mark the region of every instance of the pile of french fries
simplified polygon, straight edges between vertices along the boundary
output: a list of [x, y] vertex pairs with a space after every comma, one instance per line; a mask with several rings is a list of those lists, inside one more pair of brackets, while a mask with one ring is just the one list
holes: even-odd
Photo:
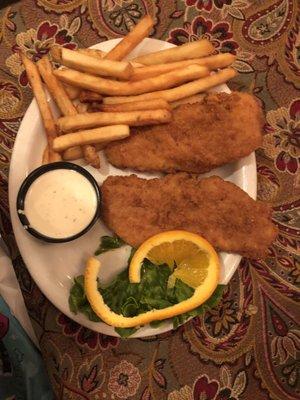
[[[48, 56], [45, 56], [35, 64], [23, 54], [20, 55], [40, 111], [47, 138], [47, 146], [44, 152], [42, 162], [47, 163], [59, 160], [72, 160], [84, 158], [86, 162], [96, 168], [101, 167], [98, 152], [112, 141], [123, 139], [130, 135], [130, 126], [138, 126], [169, 123], [172, 118], [172, 110], [182, 101], [187, 102], [195, 96], [229, 80], [237, 74], [231, 66], [236, 57], [229, 53], [213, 54], [215, 49], [209, 41], [204, 39], [138, 57], [130, 61], [124, 61], [125, 57], [148, 35], [154, 25], [151, 16], [146, 16], [108, 53], [93, 49], [83, 49], [73, 50], [56, 46], [51, 49], [51, 60], [61, 66], [55, 69]], [[46, 98], [45, 86], [61, 113], [61, 117], [55, 120]]]

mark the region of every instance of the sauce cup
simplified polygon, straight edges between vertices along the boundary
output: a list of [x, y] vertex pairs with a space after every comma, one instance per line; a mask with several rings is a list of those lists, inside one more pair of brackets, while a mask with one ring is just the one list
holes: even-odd
[[100, 209], [101, 199], [100, 190], [96, 181], [90, 173], [83, 168], [75, 164], [68, 162], [56, 162], [39, 167], [30, 173], [20, 187], [17, 198], [17, 214], [24, 228], [32, 235], [37, 238], [46, 242], [55, 243], [59, 243], [68, 242], [78, 238], [90, 230], [100, 215]]

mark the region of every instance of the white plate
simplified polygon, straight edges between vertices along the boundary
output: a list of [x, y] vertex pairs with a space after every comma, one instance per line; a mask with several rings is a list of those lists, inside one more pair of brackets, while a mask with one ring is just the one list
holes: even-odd
[[[111, 234], [101, 221], [97, 222], [93, 228], [84, 236], [72, 242], [63, 244], [50, 244], [44, 243], [34, 238], [24, 230], [17, 216], [16, 209], [16, 199], [18, 190], [25, 177], [34, 169], [40, 165], [41, 157], [46, 141], [36, 101], [34, 99], [28, 109], [21, 124], [15, 143], [10, 166], [9, 187], [10, 212], [15, 236], [22, 256], [31, 275], [41, 290], [56, 307], [73, 320], [91, 329], [108, 335], [117, 336], [113, 328], [103, 323], [90, 322], [84, 315], [70, 313], [68, 302], [69, 292], [74, 276], [78, 275], [83, 273], [85, 260], [93, 253], [99, 244], [99, 240], [102, 235]], [[248, 193], [252, 198], [256, 199], [256, 165], [254, 152], [250, 155], [237, 162], [212, 171], [209, 175], [216, 174], [234, 183]], [[114, 250], [100, 256], [103, 265], [104, 277], [103, 281], [107, 282], [125, 267], [130, 250], [129, 245], [120, 249]], [[222, 264], [222, 270], [220, 283], [227, 284], [238, 266], [241, 258], [239, 255], [220, 253]], [[108, 164], [101, 154], [101, 170], [97, 171], [91, 167], [87, 167], [99, 184], [109, 175], [130, 175], [131, 171], [122, 171]], [[132, 52], [131, 57], [171, 47], [169, 43], [153, 39], [146, 39]], [[170, 323], [166, 323], [156, 329], [146, 326], [140, 329], [133, 337], [143, 337], [168, 331], [173, 327]], [[107, 52], [121, 39], [115, 39], [93, 46]], [[216, 91], [230, 92], [226, 84], [218, 87]], [[153, 177], [158, 175], [148, 174], [136, 174], [142, 177]], [[53, 107], [52, 99], [48, 99]]]

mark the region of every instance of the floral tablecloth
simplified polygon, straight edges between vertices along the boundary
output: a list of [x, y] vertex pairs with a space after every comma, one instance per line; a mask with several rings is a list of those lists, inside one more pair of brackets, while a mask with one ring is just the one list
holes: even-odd
[[[300, 331], [296, 320], [299, 298], [299, 197], [300, 181], [299, 168], [300, 102], [298, 89], [300, 85], [299, 56], [299, 2], [295, 0], [266, 1], [232, 0], [185, 0], [173, 1], [149, 0], [22, 0], [2, 9], [0, 16], [0, 106], [1, 230], [10, 249], [14, 265], [57, 399], [137, 399], [141, 400], [264, 399], [299, 399], [299, 363]], [[46, 54], [54, 42], [69, 48], [84, 47], [124, 34], [146, 13], [152, 15], [156, 21], [151, 36], [177, 44], [195, 40], [201, 36], [208, 37], [220, 51], [228, 51], [238, 54], [235, 66], [240, 73], [230, 86], [237, 90], [250, 92], [257, 97], [266, 113], [264, 144], [257, 152], [259, 198], [272, 203], [274, 210], [274, 221], [279, 228], [279, 235], [265, 260], [252, 260], [244, 259], [224, 293], [220, 305], [172, 332], [140, 340], [123, 340], [95, 333], [73, 322], [57, 310], [43, 295], [32, 280], [16, 247], [9, 219], [7, 192], [7, 180], [11, 153], [20, 122], [32, 98], [27, 79], [16, 52], [21, 49], [35, 60]]]

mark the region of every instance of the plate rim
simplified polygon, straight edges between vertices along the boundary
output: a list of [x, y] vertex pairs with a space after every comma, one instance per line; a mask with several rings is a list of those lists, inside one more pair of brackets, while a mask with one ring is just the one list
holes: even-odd
[[[10, 170], [8, 183], [9, 195], [9, 207], [14, 236], [21, 256], [27, 269], [35, 283], [48, 300], [61, 312], [79, 324], [99, 333], [117, 337], [120, 337], [114, 330], [114, 328], [102, 322], [92, 322], [85, 317], [79, 314], [75, 315], [69, 310], [65, 310], [63, 305], [61, 306], [59, 301], [51, 294], [51, 290], [46, 290], [34, 268], [30, 268], [30, 256], [27, 250], [23, 249], [21, 234], [19, 235], [15, 226], [19, 221], [15, 218], [15, 204], [13, 182], [15, 173], [14, 170], [17, 166], [17, 162], [15, 159], [17, 156], [18, 147], [16, 146], [18, 133], [23, 130], [27, 122], [28, 117], [32, 115], [37, 108], [37, 104], [35, 98], [33, 98], [24, 115], [20, 124], [14, 145], [10, 162]], [[256, 199], [257, 191], [257, 169], [255, 152], [252, 152], [248, 157], [250, 165], [253, 171], [252, 182], [246, 182], [250, 185], [247, 191], [243, 186], [242, 190], [245, 190], [252, 198]], [[148, 333], [142, 332], [142, 328], [128, 338], [141, 338], [161, 334], [172, 330], [173, 326], [171, 322], [167, 322], [159, 328], [152, 328], [148, 325], [145, 326], [152, 332]], [[223, 284], [228, 284], [233, 275], [236, 271], [240, 263], [242, 256], [235, 254], [230, 255], [235, 257], [234, 266], [226, 276], [226, 282]], [[98, 43], [89, 48], [97, 48], [101, 49], [103, 43], [117, 44], [122, 38], [117, 38]], [[145, 38], [143, 42], [145, 41], [162, 43], [166, 43], [170, 47], [176, 47], [172, 44], [155, 38]], [[24, 180], [28, 172], [26, 170]], [[104, 328], [99, 330], [99, 327]]]

